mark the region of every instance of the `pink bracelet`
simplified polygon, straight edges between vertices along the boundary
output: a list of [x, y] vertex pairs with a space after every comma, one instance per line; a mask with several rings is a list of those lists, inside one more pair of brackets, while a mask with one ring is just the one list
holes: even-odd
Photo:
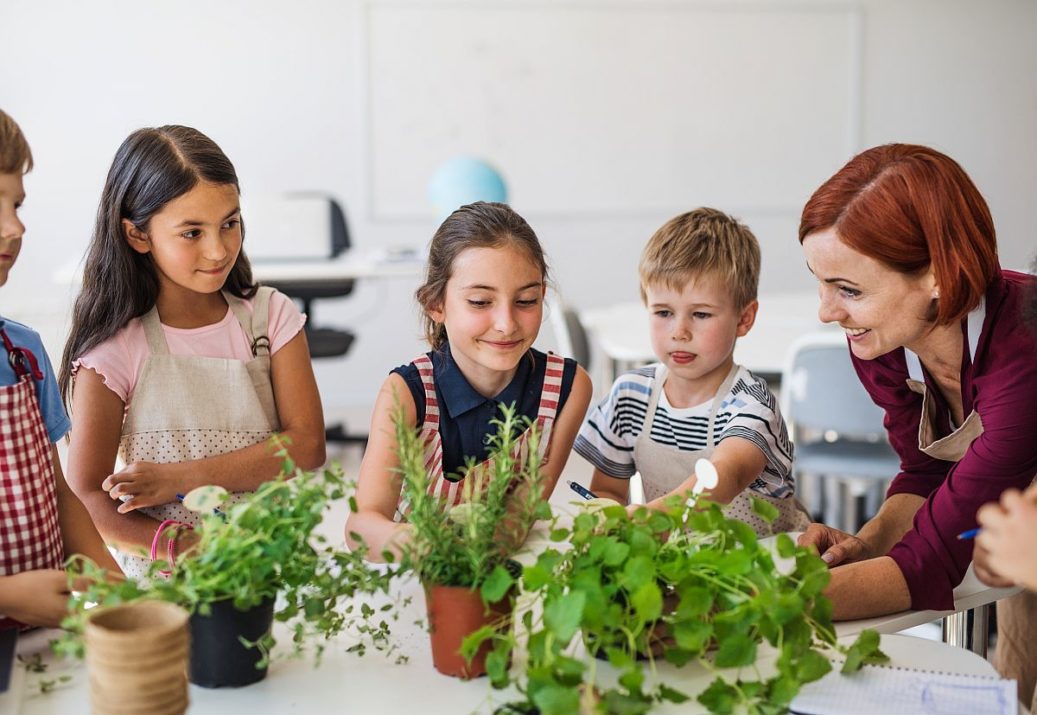
[[[158, 545], [161, 538], [166, 529], [170, 527], [191, 527], [188, 524], [174, 520], [167, 519], [161, 522], [156, 531], [152, 542], [150, 555], [153, 562], [157, 559]], [[180, 529], [177, 529], [174, 533], [172, 538], [167, 541], [166, 548], [167, 557], [175, 556], [175, 541]], [[170, 570], [161, 570], [160, 575], [167, 576], [170, 574]], [[171, 561], [168, 565], [172, 566]]]

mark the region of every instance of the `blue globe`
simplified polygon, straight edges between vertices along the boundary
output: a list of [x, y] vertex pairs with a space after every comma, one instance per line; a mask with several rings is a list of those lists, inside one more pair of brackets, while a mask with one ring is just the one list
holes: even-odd
[[440, 220], [444, 219], [460, 206], [477, 201], [500, 202], [507, 202], [507, 188], [500, 174], [485, 161], [472, 157], [457, 157], [447, 161], [436, 170], [428, 186], [428, 197], [437, 211]]

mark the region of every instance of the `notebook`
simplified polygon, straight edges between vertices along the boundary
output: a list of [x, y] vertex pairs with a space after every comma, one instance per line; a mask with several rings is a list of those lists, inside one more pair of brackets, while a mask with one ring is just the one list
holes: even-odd
[[865, 666], [857, 673], [842, 676], [836, 663], [835, 668], [820, 680], [805, 685], [790, 705], [790, 712], [799, 715], [942, 715], [1017, 715], [1018, 710], [1016, 681], [987, 676], [974, 676], [890, 666]]

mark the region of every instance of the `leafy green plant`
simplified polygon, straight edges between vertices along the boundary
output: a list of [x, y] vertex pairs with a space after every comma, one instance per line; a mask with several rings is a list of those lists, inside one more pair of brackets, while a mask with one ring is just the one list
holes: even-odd
[[[837, 647], [830, 602], [821, 594], [830, 579], [826, 565], [810, 550], [796, 546], [788, 535], [777, 535], [775, 552], [760, 543], [752, 529], [743, 522], [725, 518], [718, 505], [674, 497], [663, 512], [639, 508], [632, 516], [620, 505], [578, 514], [570, 525], [554, 524], [550, 539], [570, 548], [546, 548], [522, 574], [522, 588], [537, 605], [524, 612], [519, 633], [475, 633], [464, 646], [475, 649], [484, 640], [494, 640], [494, 654], [486, 662], [493, 687], [515, 685], [525, 700], [502, 707], [502, 712], [557, 714], [591, 710], [608, 713], [644, 713], [659, 701], [684, 702], [689, 696], [659, 680], [655, 659], [661, 658], [679, 667], [694, 660], [718, 675], [697, 700], [713, 712], [784, 713], [802, 684], [821, 678], [832, 666], [822, 651], [835, 649], [852, 654], [851, 668], [883, 659], [875, 632], [866, 632], [849, 650]], [[776, 649], [776, 676], [758, 680], [724, 679], [721, 669], [754, 665], [762, 642]], [[615, 685], [607, 686], [598, 681], [597, 658], [606, 659], [619, 674]], [[526, 662], [509, 673], [507, 657], [520, 638], [526, 639]], [[768, 521], [777, 516], [773, 506], [758, 500], [753, 508]]]
[[[408, 507], [407, 520], [412, 530], [403, 561], [426, 584], [479, 588], [486, 604], [499, 601], [516, 582], [517, 570], [509, 568], [509, 560], [536, 520], [550, 517], [550, 510], [542, 494], [541, 458], [538, 450], [540, 434], [536, 426], [517, 416], [514, 406], [501, 406], [501, 419], [493, 421], [497, 432], [488, 437], [492, 469], [477, 468], [470, 459], [466, 468], [462, 503], [448, 509], [438, 494], [429, 493], [430, 477], [425, 468], [424, 445], [417, 431], [407, 424], [402, 408], [397, 404], [393, 413], [403, 495]], [[518, 442], [520, 433], [529, 427], [526, 449], [520, 453]]]
[[[281, 443], [277, 443], [284, 467], [278, 478], [263, 484], [252, 494], [220, 513], [206, 515], [196, 529], [200, 542], [176, 564], [168, 578], [158, 575], [168, 565], [160, 560], [153, 563], [145, 580], [107, 581], [93, 563], [82, 559], [74, 562], [72, 572], [86, 577], [90, 587], [70, 598], [70, 615], [63, 624], [71, 634], [56, 645], [58, 650], [82, 655], [81, 638], [87, 609], [94, 604], [106, 606], [147, 598], [176, 602], [192, 613], [208, 614], [213, 603], [231, 599], [236, 609], [245, 611], [270, 598], [277, 598], [274, 619], [290, 624], [294, 654], [301, 653], [306, 642], [314, 641], [318, 660], [326, 641], [350, 627], [361, 639], [352, 649], [362, 651], [368, 642], [379, 650], [394, 651], [388, 636], [393, 602], [380, 606], [381, 616], [367, 600], [351, 598], [366, 594], [389, 593], [389, 587], [400, 568], [374, 569], [365, 562], [365, 547], [346, 552], [329, 545], [326, 538], [313, 532], [330, 503], [347, 497], [348, 486], [338, 466], [318, 472], [299, 471]], [[274, 639], [270, 635], [256, 644], [267, 655]]]

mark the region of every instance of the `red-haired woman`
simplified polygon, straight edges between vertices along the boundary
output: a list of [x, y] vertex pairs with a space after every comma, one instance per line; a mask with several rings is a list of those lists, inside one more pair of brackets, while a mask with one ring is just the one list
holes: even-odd
[[[815, 545], [833, 570], [828, 590], [837, 620], [867, 617], [909, 609], [951, 609], [953, 589], [960, 583], [972, 559], [972, 542], [958, 540], [955, 535], [975, 527], [977, 510], [1009, 488], [1025, 489], [1037, 473], [1037, 342], [1020, 314], [1023, 297], [1036, 278], [999, 268], [993, 222], [987, 204], [963, 169], [949, 157], [923, 146], [892, 144], [869, 149], [856, 156], [815, 192], [803, 210], [799, 234], [809, 267], [819, 281], [820, 319], [844, 327], [858, 376], [875, 402], [885, 410], [885, 428], [902, 464], [877, 515], [854, 536], [814, 523], [799, 541]], [[1012, 616], [999, 605], [999, 626], [1011, 626]]]

